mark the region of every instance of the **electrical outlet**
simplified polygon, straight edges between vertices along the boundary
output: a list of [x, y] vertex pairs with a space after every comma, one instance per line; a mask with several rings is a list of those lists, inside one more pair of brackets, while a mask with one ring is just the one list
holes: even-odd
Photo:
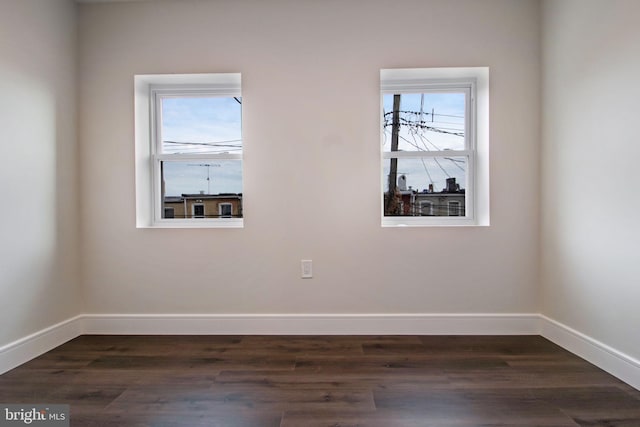
[[311, 278], [313, 277], [312, 264], [312, 260], [301, 260], [301, 278]]

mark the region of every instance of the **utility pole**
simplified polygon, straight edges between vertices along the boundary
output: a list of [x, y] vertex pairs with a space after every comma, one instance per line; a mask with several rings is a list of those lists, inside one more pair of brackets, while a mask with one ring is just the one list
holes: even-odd
[[[390, 158], [389, 186], [388, 197], [386, 202], [385, 211], [385, 215], [393, 215], [397, 213], [396, 193], [397, 187], [397, 158]], [[397, 152], [398, 148], [400, 124], [400, 104], [401, 94], [394, 94], [393, 106], [392, 125], [391, 152]]]

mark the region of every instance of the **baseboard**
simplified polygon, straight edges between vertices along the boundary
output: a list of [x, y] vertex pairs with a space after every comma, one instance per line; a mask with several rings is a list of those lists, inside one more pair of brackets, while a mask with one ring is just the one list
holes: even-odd
[[560, 346], [590, 362], [637, 389], [640, 390], [640, 361], [611, 347], [546, 316], [542, 315], [540, 317], [541, 335]]
[[424, 335], [534, 335], [539, 333], [539, 315], [535, 314], [310, 314], [229, 314], [225, 315], [193, 314], [87, 314], [77, 316], [0, 347], [0, 375], [82, 334], [102, 334], [115, 335], [136, 334], [167, 335], [171, 334], [182, 335], [370, 335], [392, 334], [401, 335], [419, 334]]
[[554, 320], [539, 314], [311, 314], [230, 314], [226, 315], [190, 314], [87, 314], [77, 316], [0, 347], [0, 374], [28, 361], [82, 334], [111, 334], [196, 335], [376, 335], [540, 335], [594, 364], [634, 387], [640, 390], [640, 361]]
[[385, 334], [464, 335], [522, 335], [539, 333], [539, 314], [312, 314], [268, 314], [186, 315], [176, 314], [162, 315], [140, 314], [136, 315], [102, 314], [90, 314], [84, 316], [85, 333], [92, 334], [203, 334], [240, 335], [244, 334], [265, 335], [362, 335]]
[[32, 334], [0, 347], [0, 374], [4, 373], [80, 335], [83, 333], [83, 320], [82, 316], [76, 316]]

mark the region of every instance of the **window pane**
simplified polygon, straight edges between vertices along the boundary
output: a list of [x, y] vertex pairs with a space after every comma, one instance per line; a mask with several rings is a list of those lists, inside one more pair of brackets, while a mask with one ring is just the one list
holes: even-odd
[[464, 213], [461, 209], [461, 205], [460, 201], [457, 201], [451, 200], [449, 201], [448, 202], [448, 215], [451, 216], [462, 216], [465, 214]]
[[214, 153], [242, 153], [241, 116], [241, 97], [162, 97], [162, 103], [161, 128], [162, 152], [170, 154], [180, 153], [189, 154]]
[[221, 217], [225, 217], [229, 218], [232, 217], [232, 205], [228, 203], [222, 203], [218, 205], [219, 214]]
[[192, 209], [193, 217], [198, 218], [204, 218], [205, 216], [205, 211], [204, 204], [200, 203], [199, 204], [200, 200], [198, 200], [198, 203], [192, 204]]
[[[385, 94], [383, 98], [383, 112], [384, 116], [383, 127], [383, 151], [428, 151], [465, 150], [465, 93], [461, 92], [449, 93], [441, 92], [433, 93]], [[393, 141], [394, 106], [398, 107], [398, 118], [399, 128], [396, 148]]]
[[[467, 175], [467, 159], [463, 157], [444, 157], [386, 159], [384, 165], [385, 182], [383, 200], [384, 216], [451, 216], [454, 211], [456, 216], [465, 216], [465, 203]], [[392, 189], [392, 197], [389, 191], [390, 182], [395, 182]]]
[[[208, 162], [186, 161], [161, 161], [161, 186], [163, 209], [163, 218], [167, 219], [172, 217], [167, 215], [167, 208], [173, 208], [173, 217], [179, 219], [197, 217], [202, 218], [235, 217], [242, 217], [242, 160], [217, 160]], [[228, 208], [220, 207], [228, 204]]]

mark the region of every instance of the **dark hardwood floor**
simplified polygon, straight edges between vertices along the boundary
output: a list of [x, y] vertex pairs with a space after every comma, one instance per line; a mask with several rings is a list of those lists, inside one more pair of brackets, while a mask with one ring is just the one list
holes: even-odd
[[640, 426], [640, 392], [539, 336], [317, 336], [87, 336], [79, 337], [23, 365], [0, 376], [0, 403], [62, 403], [71, 405], [71, 426], [171, 426], [332, 427], [360, 426], [393, 427], [440, 426]]

